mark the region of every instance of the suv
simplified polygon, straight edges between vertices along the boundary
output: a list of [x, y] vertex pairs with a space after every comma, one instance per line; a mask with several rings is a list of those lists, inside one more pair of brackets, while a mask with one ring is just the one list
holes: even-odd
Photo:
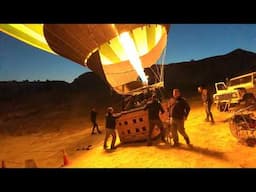
[[226, 111], [231, 107], [239, 103], [239, 102], [241, 98], [241, 92], [240, 94], [241, 89], [246, 89], [248, 93], [249, 92], [252, 92], [255, 96], [256, 94], [256, 72], [252, 72], [247, 74], [235, 77], [229, 80], [226, 85], [224, 82], [221, 82], [215, 83], [216, 94], [213, 95], [214, 102], [216, 105], [218, 110], [221, 111]]

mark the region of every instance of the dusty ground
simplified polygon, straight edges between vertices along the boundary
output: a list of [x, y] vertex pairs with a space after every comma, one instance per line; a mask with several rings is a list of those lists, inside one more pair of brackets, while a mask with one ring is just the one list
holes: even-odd
[[[204, 122], [204, 110], [199, 101], [191, 102], [192, 109], [188, 119], [185, 124], [187, 132], [190, 137], [193, 148], [187, 147], [182, 137], [180, 139], [182, 146], [177, 149], [156, 141], [154, 146], [147, 147], [145, 143], [128, 144], [120, 145], [115, 151], [104, 151], [102, 145], [103, 145], [104, 133], [100, 135], [90, 135], [91, 124], [86, 119], [79, 117], [68, 121], [64, 121], [60, 128], [52, 119], [50, 132], [46, 130], [28, 134], [9, 135], [3, 134], [0, 135], [0, 160], [4, 160], [6, 167], [15, 168], [20, 168], [24, 167], [24, 161], [28, 159], [34, 159], [38, 167], [47, 168], [53, 168], [60, 167], [63, 163], [62, 149], [66, 150], [67, 156], [71, 163], [68, 167], [83, 168], [179, 168], [233, 168], [256, 167], [256, 159], [255, 148], [242, 145], [231, 135], [228, 124], [225, 120], [233, 114], [217, 112], [214, 106], [213, 112], [216, 122], [215, 126]], [[104, 126], [104, 118], [99, 119], [100, 128], [103, 130]], [[93, 145], [89, 150], [76, 150], [88, 145]], [[37, 126], [43, 126], [43, 122]]]

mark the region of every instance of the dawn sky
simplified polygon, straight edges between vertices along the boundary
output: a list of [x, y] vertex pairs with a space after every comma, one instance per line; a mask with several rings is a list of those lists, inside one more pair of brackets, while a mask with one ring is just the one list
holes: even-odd
[[[202, 59], [208, 57], [226, 54], [238, 48], [244, 49], [249, 51], [256, 52], [256, 24], [172, 24], [168, 36], [168, 43], [166, 53], [165, 63], [171, 63]], [[89, 71], [88, 68], [82, 66], [60, 56], [58, 56], [45, 52], [26, 44], [0, 32], [0, 81], [15, 80], [19, 81], [26, 80], [63, 80], [68, 82], [72, 82], [77, 77], [83, 73]]]

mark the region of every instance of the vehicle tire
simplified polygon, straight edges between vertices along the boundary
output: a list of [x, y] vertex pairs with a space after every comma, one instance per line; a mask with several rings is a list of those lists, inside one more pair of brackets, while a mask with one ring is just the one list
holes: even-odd
[[255, 138], [247, 138], [249, 139], [245, 139], [247, 140], [245, 141], [247, 145], [247, 146], [251, 147], [254, 147], [256, 143], [256, 142]]
[[226, 103], [219, 103], [218, 105], [217, 103], [217, 108], [220, 112], [227, 111], [228, 111], [228, 108], [226, 107]]

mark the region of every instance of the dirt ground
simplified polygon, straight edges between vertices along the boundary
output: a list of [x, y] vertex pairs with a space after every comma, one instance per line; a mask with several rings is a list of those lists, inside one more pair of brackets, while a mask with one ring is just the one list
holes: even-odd
[[[226, 119], [232, 115], [232, 113], [224, 112], [219, 112], [213, 106], [213, 113], [216, 123], [213, 125], [204, 121], [205, 116], [203, 108], [200, 101], [194, 101], [190, 103], [191, 105], [191, 111], [189, 117], [185, 123], [185, 128], [194, 147], [191, 148], [185, 145], [185, 140], [180, 136], [181, 147], [174, 148], [169, 145], [155, 141], [153, 146], [147, 146], [145, 142], [129, 144], [120, 144], [118, 139], [118, 149], [110, 151], [103, 151], [104, 129], [104, 119], [102, 115], [99, 121], [100, 129], [103, 130], [103, 134], [99, 134], [91, 135], [91, 124], [86, 119], [79, 117], [65, 122], [60, 129], [52, 119], [50, 123], [52, 127], [46, 130], [28, 134], [10, 135], [0, 134], [0, 160], [4, 161], [6, 168], [23, 168], [25, 165], [24, 160], [33, 159], [39, 168], [57, 168], [63, 166], [63, 157], [62, 150], [65, 149], [69, 163], [68, 168], [252, 168], [256, 167], [256, 157], [255, 148], [246, 146], [239, 143], [236, 138], [232, 136]], [[88, 146], [92, 145], [89, 149], [81, 150], [80, 149]], [[24, 127], [19, 128], [24, 130]]]

